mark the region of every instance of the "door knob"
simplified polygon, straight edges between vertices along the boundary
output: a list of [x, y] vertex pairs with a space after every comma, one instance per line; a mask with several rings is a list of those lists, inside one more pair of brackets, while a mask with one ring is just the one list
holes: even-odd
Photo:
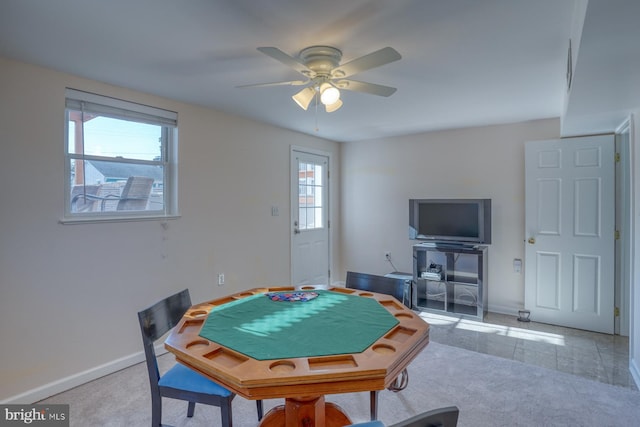
[[533, 237], [531, 237], [528, 239], [528, 243], [531, 244], [535, 244], [536, 242], [535, 238]]
[[298, 228], [294, 228], [294, 234], [300, 234], [300, 230]]

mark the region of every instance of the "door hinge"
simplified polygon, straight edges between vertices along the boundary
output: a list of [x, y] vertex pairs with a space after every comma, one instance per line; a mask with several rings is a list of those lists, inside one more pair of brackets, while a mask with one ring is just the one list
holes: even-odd
[[620, 153], [615, 153], [615, 162], [617, 163], [621, 161], [621, 157]]
[[615, 230], [614, 236], [615, 240], [620, 240], [620, 232], [617, 230]]
[[615, 317], [619, 317], [620, 315], [620, 311], [619, 307], [615, 307], [614, 310], [614, 315]]

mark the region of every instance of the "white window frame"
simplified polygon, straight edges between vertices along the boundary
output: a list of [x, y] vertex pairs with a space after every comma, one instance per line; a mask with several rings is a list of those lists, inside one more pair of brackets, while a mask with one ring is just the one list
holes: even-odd
[[[178, 116], [176, 112], [101, 95], [67, 88], [65, 94], [65, 118], [64, 151], [65, 155], [64, 214], [61, 223], [67, 224], [93, 222], [107, 222], [158, 219], [169, 219], [179, 217], [178, 208], [177, 180], [178, 128]], [[72, 153], [69, 144], [69, 110], [98, 114], [118, 119], [122, 119], [162, 126], [166, 130], [161, 149], [162, 157], [161, 161], [154, 163], [163, 164], [163, 190], [164, 208], [160, 210], [136, 211], [82, 212], [71, 212], [71, 160], [101, 160], [114, 161], [112, 157], [107, 158], [83, 153]], [[118, 162], [143, 164], [148, 162], [132, 159], [118, 158]]]

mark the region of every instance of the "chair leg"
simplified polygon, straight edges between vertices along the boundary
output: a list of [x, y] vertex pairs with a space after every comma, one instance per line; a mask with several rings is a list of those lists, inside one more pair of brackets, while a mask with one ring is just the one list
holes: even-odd
[[261, 400], [257, 400], [256, 403], [257, 407], [258, 419], [259, 422], [263, 417], [263, 401]]
[[377, 420], [377, 413], [378, 397], [379, 391], [375, 390], [371, 391], [370, 392], [370, 411], [371, 421], [376, 420]]
[[162, 400], [161, 396], [152, 395], [152, 427], [161, 427], [162, 407]]
[[195, 402], [188, 401], [188, 408], [187, 417], [193, 417], [195, 408]]
[[222, 427], [232, 427], [232, 405], [231, 407], [232, 399], [225, 399], [221, 404], [220, 408], [221, 412], [221, 423]]

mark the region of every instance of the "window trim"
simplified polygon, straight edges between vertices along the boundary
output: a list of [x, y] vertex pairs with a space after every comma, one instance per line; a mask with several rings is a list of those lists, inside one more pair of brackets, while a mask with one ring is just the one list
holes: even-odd
[[[175, 219], [180, 217], [178, 210], [178, 184], [177, 180], [178, 162], [178, 114], [175, 112], [137, 103], [69, 88], [65, 90], [64, 152], [65, 170], [65, 186], [63, 217], [59, 222], [63, 224], [113, 222]], [[167, 130], [162, 147], [161, 162], [163, 169], [163, 187], [164, 209], [151, 211], [127, 211], [91, 212], [75, 213], [71, 211], [71, 202], [70, 198], [71, 190], [71, 166], [72, 160], [99, 160], [114, 161], [113, 157], [104, 157], [93, 155], [71, 153], [69, 145], [69, 110], [81, 110], [121, 120], [128, 120], [161, 126]], [[116, 160], [119, 162], [141, 164], [158, 164], [158, 162], [124, 158]]]

